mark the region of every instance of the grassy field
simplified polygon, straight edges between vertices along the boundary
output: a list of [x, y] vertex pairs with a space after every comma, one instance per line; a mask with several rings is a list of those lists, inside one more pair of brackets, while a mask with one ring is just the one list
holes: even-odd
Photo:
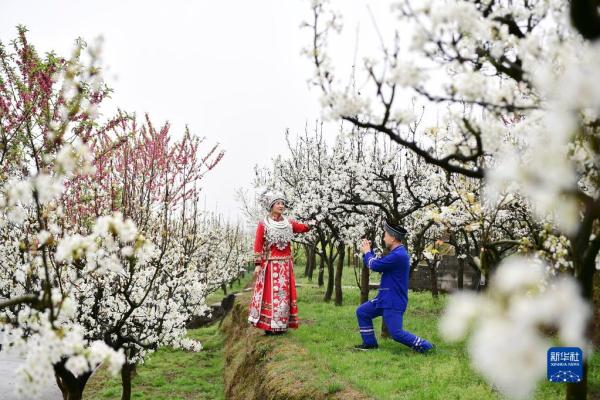
[[[299, 304], [301, 315], [305, 322], [303, 327], [290, 335], [289, 339], [300, 344], [321, 361], [319, 370], [311, 373], [327, 376], [334, 375], [338, 377], [340, 385], [348, 384], [377, 399], [497, 399], [501, 398], [489, 385], [470, 368], [464, 344], [449, 345], [441, 341], [437, 328], [437, 321], [445, 300], [434, 301], [430, 293], [410, 293], [409, 308], [405, 317], [405, 329], [434, 342], [438, 347], [437, 353], [430, 355], [418, 354], [390, 339], [380, 340], [380, 349], [366, 353], [351, 352], [352, 345], [360, 343], [360, 337], [357, 331], [354, 310], [358, 301], [358, 290], [345, 290], [345, 306], [335, 307], [321, 302], [323, 291], [312, 287], [301, 287], [299, 291]], [[559, 384], [544, 382], [536, 394], [535, 399], [563, 399], [565, 387]], [[600, 395], [600, 358], [596, 355], [593, 360], [591, 388]]]
[[[210, 327], [191, 330], [190, 336], [201, 341], [204, 347], [202, 351], [196, 353], [170, 349], [161, 349], [150, 356], [146, 362], [137, 368], [137, 375], [133, 378], [132, 387], [132, 399], [158, 400], [175, 399], [201, 399], [212, 400], [223, 399], [223, 382], [222, 378], [223, 362], [223, 340], [218, 328], [214, 325]], [[84, 398], [89, 399], [121, 399], [121, 386], [120, 377], [111, 378], [105, 370], [100, 370], [92, 376], [85, 389]]]
[[[302, 320], [302, 328], [279, 337], [270, 338], [275, 346], [291, 343], [306, 350], [306, 355], [317, 360], [316, 367], [306, 371], [306, 379], [318, 382], [329, 382], [327, 390], [334, 393], [350, 387], [377, 399], [502, 399], [487, 383], [471, 369], [464, 344], [445, 344], [439, 337], [437, 322], [444, 305], [445, 296], [435, 301], [428, 292], [409, 293], [409, 306], [405, 319], [405, 328], [436, 343], [438, 347], [436, 354], [426, 355], [417, 354], [390, 339], [380, 340], [380, 349], [366, 353], [351, 351], [353, 345], [360, 343], [354, 311], [360, 299], [352, 269], [344, 269], [344, 305], [339, 307], [322, 302], [324, 290], [301, 277], [303, 269], [298, 267], [297, 274], [300, 316]], [[205, 350], [196, 354], [166, 349], [158, 351], [139, 370], [133, 382], [134, 399], [222, 399], [223, 338], [214, 326], [191, 331], [189, 335], [204, 342]], [[88, 398], [120, 398], [120, 382], [101, 373], [93, 377], [86, 392]], [[543, 382], [536, 393], [535, 399], [564, 399], [565, 385]], [[592, 357], [590, 382], [591, 398], [600, 398], [600, 358], [597, 354]], [[302, 369], [303, 365], [290, 361], [289, 369]], [[218, 301], [223, 292], [218, 292], [212, 299]], [[378, 281], [377, 274], [371, 280]], [[377, 319], [376, 328], [381, 325]]]
[[[297, 342], [322, 361], [320, 370], [313, 373], [337, 376], [341, 385], [348, 384], [377, 399], [499, 399], [503, 398], [484, 380], [471, 369], [465, 343], [453, 344], [444, 343], [440, 338], [437, 325], [447, 297], [441, 296], [437, 301], [427, 292], [409, 292], [409, 304], [404, 323], [404, 328], [437, 344], [437, 353], [430, 355], [418, 354], [390, 339], [381, 340], [380, 335], [381, 318], [374, 320], [380, 346], [378, 350], [366, 353], [350, 351], [354, 344], [361, 343], [354, 311], [359, 302], [359, 293], [356, 282], [352, 268], [345, 268], [343, 277], [344, 293], [344, 306], [338, 307], [323, 302], [324, 288], [319, 288], [301, 276], [303, 271], [298, 268], [298, 291], [300, 315], [305, 325], [288, 337]], [[565, 385], [543, 382], [536, 393], [535, 399], [564, 399]], [[590, 382], [591, 398], [600, 398], [600, 355], [596, 352], [591, 361]], [[370, 282], [378, 282], [379, 274], [372, 274]]]

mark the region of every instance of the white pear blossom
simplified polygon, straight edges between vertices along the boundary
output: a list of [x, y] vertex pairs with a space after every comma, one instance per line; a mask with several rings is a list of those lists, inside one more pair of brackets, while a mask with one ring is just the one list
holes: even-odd
[[538, 381], [544, 378], [546, 370], [546, 353], [552, 342], [541, 328], [556, 328], [561, 345], [582, 348], [585, 357], [589, 357], [591, 348], [584, 336], [585, 327], [590, 315], [589, 305], [581, 298], [580, 289], [572, 278], [562, 277], [549, 281], [545, 280], [544, 267], [539, 261], [514, 256], [502, 263], [498, 268], [486, 294], [460, 293], [449, 298], [446, 311], [440, 321], [440, 331], [448, 341], [457, 341], [469, 336], [468, 345], [474, 367], [503, 392], [513, 398], [528, 398], [533, 392]]

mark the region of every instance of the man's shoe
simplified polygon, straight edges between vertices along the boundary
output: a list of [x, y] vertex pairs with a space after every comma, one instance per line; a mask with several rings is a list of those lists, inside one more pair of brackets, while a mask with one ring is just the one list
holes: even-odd
[[436, 353], [437, 349], [437, 347], [433, 344], [431, 344], [431, 347], [424, 348], [417, 350], [419, 353], [424, 354], [431, 354]]
[[354, 350], [361, 351], [367, 351], [371, 350], [378, 349], [378, 344], [372, 345], [361, 344], [359, 345], [354, 346]]

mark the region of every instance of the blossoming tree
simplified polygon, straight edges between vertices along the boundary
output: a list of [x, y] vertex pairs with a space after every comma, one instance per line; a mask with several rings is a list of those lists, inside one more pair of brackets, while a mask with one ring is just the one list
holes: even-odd
[[134, 366], [157, 347], [167, 345], [199, 351], [200, 344], [186, 338], [185, 326], [192, 316], [207, 312], [204, 298], [208, 293], [238, 277], [243, 270], [249, 253], [243, 251], [245, 235], [235, 226], [223, 224], [218, 220], [208, 223], [198, 208], [199, 181], [223, 156], [216, 146], [200, 157], [200, 140], [187, 131], [179, 141], [173, 143], [168, 124], [156, 130], [147, 116], [144, 124], [138, 125], [135, 117], [122, 112], [101, 124], [98, 118], [98, 106], [110, 91], [102, 82], [98, 64], [99, 49], [79, 41], [71, 60], [60, 59], [52, 53], [41, 59], [27, 40], [22, 27], [12, 53], [1, 45], [0, 106], [0, 127], [2, 167], [0, 174], [0, 234], [4, 240], [0, 252], [3, 264], [0, 274], [1, 320], [6, 346], [17, 348], [27, 359], [20, 370], [18, 390], [35, 395], [39, 384], [50, 381], [53, 374], [65, 398], [80, 399], [88, 378], [99, 365], [107, 362], [113, 372], [122, 371], [124, 399], [131, 396], [130, 378]]
[[[528, 229], [539, 233], [524, 241], [549, 259], [556, 259], [555, 250], [577, 280], [585, 302], [581, 301], [576, 287], [561, 283], [549, 284], [555, 295], [566, 300], [578, 317], [570, 328], [563, 324], [559, 307], [544, 317], [543, 324], [558, 327], [562, 343], [580, 346], [589, 354], [585, 331], [589, 305], [600, 242], [598, 234], [600, 204], [597, 181], [597, 138], [600, 88], [591, 70], [598, 62], [597, 29], [598, 7], [587, 1], [418, 1], [394, 1], [393, 11], [400, 21], [399, 31], [377, 59], [365, 59], [363, 71], [366, 83], [359, 92], [352, 87], [342, 84], [327, 51], [330, 33], [341, 30], [340, 16], [331, 12], [323, 1], [312, 1], [312, 18], [305, 24], [313, 33], [312, 45], [306, 52], [315, 66], [314, 84], [323, 94], [322, 102], [330, 115], [389, 138], [429, 163], [450, 173], [484, 181], [482, 203], [502, 201], [506, 196], [520, 196], [517, 204], [551, 227]], [[521, 325], [512, 320], [504, 326], [510, 333], [523, 326], [532, 344], [522, 354], [503, 346], [499, 339], [487, 337], [491, 346], [497, 345], [496, 360], [507, 369], [492, 370], [480, 353], [473, 352], [474, 365], [504, 392], [515, 397], [528, 397], [543, 374], [543, 361], [539, 354], [544, 336], [537, 325]], [[500, 264], [489, 289], [502, 292], [512, 303], [520, 300], [521, 286], [516, 280], [521, 274], [525, 283], [533, 267], [529, 261], [520, 260], [520, 269], [511, 260]], [[408, 98], [444, 113], [444, 128], [419, 126], [409, 108]], [[585, 365], [582, 381], [568, 385], [566, 398], [586, 398], [587, 370]], [[444, 142], [443, 149], [431, 149], [431, 133], [434, 140]], [[473, 336], [481, 338], [487, 325], [480, 323]], [[502, 317], [491, 313], [488, 320], [498, 324]], [[515, 374], [517, 364], [530, 372]], [[543, 302], [544, 295], [539, 292], [530, 296]], [[473, 297], [472, 301], [485, 303], [484, 298]], [[537, 361], [528, 365], [529, 356]], [[562, 244], [553, 248], [551, 241]], [[519, 314], [524, 323], [528, 316]], [[570, 249], [565, 258], [564, 248]]]

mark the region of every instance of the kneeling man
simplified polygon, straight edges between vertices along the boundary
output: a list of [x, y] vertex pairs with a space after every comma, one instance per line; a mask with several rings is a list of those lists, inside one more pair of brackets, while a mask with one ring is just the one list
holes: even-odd
[[372, 270], [382, 273], [379, 291], [375, 298], [364, 303], [357, 308], [356, 312], [360, 332], [362, 337], [363, 343], [354, 347], [359, 350], [366, 350], [378, 348], [372, 320], [377, 317], [382, 316], [392, 338], [420, 353], [425, 353], [431, 350], [434, 346], [426, 340], [415, 335], [403, 329], [403, 316], [407, 306], [410, 262], [410, 257], [403, 243], [407, 232], [404, 228], [391, 224], [387, 220], [384, 224], [384, 241], [389, 253], [381, 258], [377, 258], [371, 250], [371, 242], [365, 239], [362, 241], [361, 248], [365, 265]]

